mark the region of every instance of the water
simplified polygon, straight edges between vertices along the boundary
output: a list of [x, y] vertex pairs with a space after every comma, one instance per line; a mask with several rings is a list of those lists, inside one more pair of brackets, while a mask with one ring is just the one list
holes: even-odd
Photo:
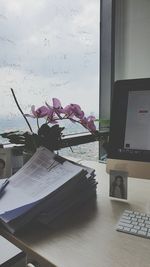
[[81, 159], [83, 160], [87, 160], [98, 161], [99, 157], [99, 142], [91, 142], [93, 143], [82, 144], [77, 146], [74, 146], [73, 145], [72, 150], [69, 148], [61, 149], [59, 153], [60, 155], [65, 156], [69, 156], [75, 158]]

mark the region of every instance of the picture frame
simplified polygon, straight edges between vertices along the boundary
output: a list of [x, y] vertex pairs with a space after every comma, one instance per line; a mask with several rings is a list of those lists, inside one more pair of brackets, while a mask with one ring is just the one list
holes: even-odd
[[109, 185], [110, 183], [109, 192], [109, 196], [114, 198], [123, 199], [127, 199], [128, 179], [128, 172], [124, 171], [112, 170], [110, 170], [110, 180]]

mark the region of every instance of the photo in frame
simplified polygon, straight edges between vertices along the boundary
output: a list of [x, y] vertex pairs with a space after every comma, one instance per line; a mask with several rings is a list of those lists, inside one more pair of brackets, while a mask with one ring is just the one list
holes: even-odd
[[123, 199], [127, 199], [128, 183], [128, 172], [115, 170], [110, 170], [110, 178], [109, 185], [110, 183], [109, 192], [109, 196], [115, 198]]

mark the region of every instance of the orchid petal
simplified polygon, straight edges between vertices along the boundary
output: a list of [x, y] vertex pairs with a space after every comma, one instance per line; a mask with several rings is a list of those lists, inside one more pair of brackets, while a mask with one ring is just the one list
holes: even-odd
[[49, 109], [45, 106], [42, 106], [35, 111], [38, 118], [41, 118], [47, 116], [48, 114]]
[[81, 107], [77, 104], [71, 104], [72, 112], [73, 110], [74, 116], [76, 116], [78, 118], [82, 119], [84, 117], [84, 113], [81, 109]]
[[53, 107], [57, 109], [59, 108], [63, 108], [61, 106], [61, 103], [59, 99], [55, 98], [52, 99], [53, 103]]
[[88, 122], [89, 121], [94, 120], [92, 121], [96, 120], [95, 116], [91, 115], [87, 117]]
[[32, 105], [31, 107], [31, 111], [34, 116], [36, 117], [35, 106], [36, 105]]
[[89, 130], [93, 132], [96, 131], [96, 127], [93, 120], [89, 121], [87, 126]]
[[67, 105], [63, 110], [64, 110], [64, 112], [68, 117], [69, 118], [73, 118], [74, 116], [74, 114], [72, 110], [72, 106], [71, 105]]
[[54, 112], [53, 106], [52, 108], [46, 101], [45, 103], [48, 108], [48, 115], [50, 115], [51, 116]]

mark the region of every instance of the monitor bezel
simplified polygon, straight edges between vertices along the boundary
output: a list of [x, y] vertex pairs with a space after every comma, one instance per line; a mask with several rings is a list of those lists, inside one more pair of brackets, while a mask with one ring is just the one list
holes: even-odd
[[123, 145], [124, 141], [123, 137], [125, 137], [125, 125], [127, 113], [127, 103], [129, 91], [141, 91], [150, 90], [150, 78], [141, 78], [141, 79], [119, 80], [114, 83], [113, 94], [111, 111], [110, 126], [109, 146], [108, 149], [108, 158], [111, 159], [129, 160], [133, 161], [150, 162], [150, 150], [130, 149], [123, 149]]

